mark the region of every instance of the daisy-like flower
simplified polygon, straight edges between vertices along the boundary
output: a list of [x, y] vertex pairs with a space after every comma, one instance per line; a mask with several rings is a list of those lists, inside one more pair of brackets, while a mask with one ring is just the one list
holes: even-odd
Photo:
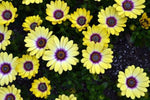
[[7, 86], [9, 82], [11, 82], [16, 79], [16, 77], [17, 73], [15, 69], [16, 65], [17, 62], [15, 61], [19, 58], [15, 57], [14, 59], [12, 54], [9, 54], [9, 55], [5, 52], [1, 52], [0, 55], [0, 85], [2, 86], [6, 84]]
[[145, 5], [143, 5], [145, 2], [145, 0], [115, 0], [116, 4], [113, 5], [116, 9], [117, 10], [119, 15], [122, 16], [126, 16], [130, 18], [137, 18], [137, 15], [141, 15], [142, 12], [143, 14], [143, 8], [145, 8]]
[[135, 99], [135, 97], [140, 98], [140, 97], [145, 95], [145, 92], [147, 92], [147, 87], [149, 87], [149, 82], [150, 84], [149, 77], [148, 78], [145, 72], [143, 72], [143, 68], [138, 67], [134, 68], [136, 67], [133, 65], [131, 66], [127, 66], [129, 67], [125, 69], [125, 72], [119, 71], [118, 80], [119, 83], [117, 85], [118, 89], [119, 87], [121, 91], [121, 95], [124, 96], [126, 95], [127, 98]]
[[77, 100], [77, 97], [74, 96], [74, 94], [69, 95], [71, 96], [67, 96], [64, 94], [60, 95], [59, 96], [59, 97], [54, 100]]
[[34, 3], [38, 4], [43, 2], [43, 0], [23, 0], [22, 3], [22, 4], [29, 5], [30, 3]]
[[75, 27], [80, 31], [84, 30], [88, 25], [89, 27], [89, 22], [90, 22], [93, 16], [90, 15], [90, 11], [88, 11], [84, 8], [77, 8], [77, 10], [72, 14], [71, 15], [69, 19], [72, 23], [71, 27]]
[[34, 56], [27, 55], [23, 55], [21, 59], [20, 57], [17, 61], [18, 63], [16, 67], [16, 70], [22, 78], [28, 77], [26, 78], [31, 79], [32, 77], [36, 77], [34, 76], [38, 73], [39, 65], [39, 60]]
[[102, 28], [103, 27], [93, 25], [92, 27], [88, 26], [87, 31], [84, 31], [82, 32], [84, 36], [83, 41], [83, 45], [85, 45], [89, 46], [89, 44], [93, 41], [96, 43], [100, 43], [105, 45], [107, 48], [109, 41], [110, 43], [109, 34], [107, 34], [107, 31]]
[[10, 86], [4, 87], [0, 87], [0, 100], [23, 100], [23, 99], [20, 94], [21, 90], [16, 88], [14, 85], [12, 85]]
[[49, 2], [51, 3], [46, 5], [47, 6], [46, 10], [46, 14], [49, 16], [45, 17], [47, 18], [45, 19], [51, 22], [52, 22], [53, 25], [56, 25], [58, 23], [59, 24], [63, 23], [61, 22], [64, 21], [69, 18], [68, 11], [69, 13], [69, 7], [66, 5], [68, 4], [63, 1], [59, 0], [55, 0], [55, 2], [53, 1]]
[[42, 21], [40, 17], [39, 16], [39, 15], [35, 16], [30, 16], [26, 17], [25, 21], [22, 25], [23, 28], [24, 26], [24, 30], [27, 31], [35, 30], [35, 27], [37, 27], [41, 25], [42, 23]]
[[124, 31], [124, 28], [122, 27], [126, 27], [125, 23], [127, 22], [127, 18], [125, 17], [123, 17], [119, 16], [115, 8], [110, 6], [108, 7], [104, 10], [103, 9], [99, 12], [98, 17], [99, 19], [98, 20], [100, 24], [100, 27], [103, 27], [108, 33], [109, 35], [111, 33], [113, 35], [117, 35], [118, 36], [121, 31]]
[[6, 45], [7, 47], [10, 43], [10, 41], [9, 40], [12, 33], [12, 31], [7, 29], [9, 28], [8, 27], [4, 27], [4, 25], [0, 25], [0, 50], [3, 49], [1, 50], [6, 50]]
[[49, 94], [50, 96], [51, 84], [50, 86], [50, 82], [46, 77], [42, 77], [38, 79], [35, 79], [33, 83], [32, 82], [32, 87], [30, 89], [31, 93], [32, 91], [33, 93], [36, 97], [45, 98], [46, 99]]
[[30, 33], [29, 32], [27, 37], [26, 35], [24, 42], [25, 41], [26, 44], [24, 45], [29, 48], [26, 50], [30, 52], [30, 55], [34, 55], [38, 58], [40, 58], [43, 54], [45, 50], [47, 47], [47, 43], [50, 39], [52, 32], [51, 30], [49, 33], [49, 29], [44, 27], [38, 26], [40, 27], [36, 27], [34, 32], [32, 29]]
[[60, 73], [58, 74], [62, 74], [63, 70], [65, 71], [70, 70], [72, 70], [72, 66], [70, 65], [76, 65], [78, 61], [78, 59], [74, 57], [76, 56], [80, 53], [76, 50], [78, 50], [78, 48], [77, 44], [73, 44], [73, 40], [71, 40], [69, 41], [67, 37], [62, 36], [60, 40], [59, 42], [59, 40], [55, 35], [52, 40], [51, 38], [51, 41], [48, 42], [48, 48], [51, 50], [45, 51], [45, 52], [42, 58], [42, 59], [47, 61], [48, 59], [47, 67], [51, 67], [48, 69], [53, 70], [54, 68], [54, 71]]
[[150, 25], [150, 17], [149, 19], [146, 13], [143, 13], [142, 17], [139, 19], [140, 25], [141, 23], [142, 28], [147, 29], [149, 29]]
[[17, 13], [16, 15], [17, 9], [16, 7], [15, 9], [11, 2], [5, 1], [7, 2], [3, 1], [0, 3], [0, 10], [1, 8], [0, 13], [0, 25], [6, 24], [7, 25], [8, 25], [13, 22], [15, 21], [15, 19], [18, 15]]
[[100, 73], [104, 74], [105, 70], [106, 69], [107, 69], [111, 68], [111, 64], [113, 61], [113, 52], [110, 48], [106, 48], [101, 44], [92, 42], [89, 46], [88, 45], [86, 50], [82, 50], [82, 54], [83, 58], [81, 59], [81, 63], [82, 62], [84, 67], [86, 67], [89, 71], [90, 73], [95, 74], [100, 74]]

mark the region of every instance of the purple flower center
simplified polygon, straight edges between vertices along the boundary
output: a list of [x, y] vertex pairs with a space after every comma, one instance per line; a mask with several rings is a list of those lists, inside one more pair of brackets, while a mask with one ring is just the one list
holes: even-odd
[[108, 17], [106, 20], [107, 25], [110, 27], [114, 27], [117, 23], [117, 21], [115, 17]]
[[12, 12], [9, 10], [5, 10], [2, 14], [3, 19], [8, 20], [12, 18]]
[[38, 85], [38, 88], [41, 92], [45, 92], [47, 89], [47, 85], [45, 83], [41, 83]]
[[5, 63], [1, 65], [1, 69], [0, 67], [2, 73], [4, 74], [8, 74], [11, 70], [11, 68], [10, 64], [6, 63]]
[[26, 71], [31, 71], [33, 68], [33, 63], [31, 61], [27, 61], [23, 64], [25, 65], [23, 66]]
[[101, 53], [100, 53], [96, 51], [94, 51], [94, 52], [90, 54], [90, 60], [94, 63], [99, 63], [100, 62], [102, 57]]
[[39, 38], [38, 39], [36, 42], [37, 47], [40, 48], [44, 48], [46, 46], [47, 40], [45, 38], [41, 37]]
[[15, 96], [11, 93], [9, 94], [7, 94], [4, 100], [16, 100]]
[[96, 42], [100, 42], [101, 40], [101, 36], [99, 34], [95, 33], [91, 35], [90, 40], [90, 41], [94, 41], [96, 44]]
[[1, 43], [4, 39], [4, 36], [1, 32], [0, 34], [0, 41]]
[[136, 78], [135, 78], [131, 76], [132, 77], [127, 78], [126, 83], [126, 84], [128, 87], [133, 89], [134, 88], [137, 86], [137, 82]]
[[125, 0], [122, 4], [123, 9], [127, 11], [131, 11], [134, 7], [134, 5], [132, 1], [130, 0]]
[[38, 26], [36, 22], [35, 22], [31, 24], [30, 27], [33, 31], [34, 30], [36, 29], [34, 28]]
[[55, 19], [59, 19], [63, 18], [64, 14], [62, 10], [56, 10], [53, 15]]
[[58, 49], [55, 54], [56, 59], [60, 61], [65, 60], [67, 56], [67, 54], [65, 50], [63, 49]]
[[77, 18], [77, 23], [81, 26], [83, 26], [86, 22], [86, 18], [83, 16], [81, 16]]

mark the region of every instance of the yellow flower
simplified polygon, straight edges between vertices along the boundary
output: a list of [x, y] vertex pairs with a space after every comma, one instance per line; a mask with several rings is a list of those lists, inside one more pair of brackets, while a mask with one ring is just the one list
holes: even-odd
[[94, 0], [100, 2], [102, 0]]
[[45, 98], [46, 99], [49, 94], [50, 96], [51, 85], [50, 87], [50, 82], [46, 77], [42, 77], [38, 79], [35, 79], [33, 83], [32, 82], [32, 87], [30, 89], [31, 93], [32, 91], [33, 93], [36, 97]]
[[131, 66], [127, 66], [129, 67], [125, 69], [125, 72], [119, 71], [118, 80], [118, 82], [117, 87], [120, 88], [121, 92], [121, 95], [124, 96], [126, 95], [127, 98], [135, 99], [135, 97], [140, 98], [140, 97], [145, 95], [144, 91], [145, 92], [147, 92], [147, 88], [145, 87], [149, 87], [149, 77], [147, 77], [145, 72], [143, 72], [143, 68], [138, 67], [134, 68], [136, 67], [133, 65]]
[[135, 18], [133, 19], [137, 18], [137, 15], [141, 15], [142, 12], [143, 14], [143, 8], [145, 8], [145, 5], [143, 5], [145, 1], [146, 0], [115, 0], [116, 4], [113, 5], [116, 9], [118, 12], [119, 16], [126, 16], [130, 18]]
[[4, 25], [0, 25], [0, 50], [3, 49], [1, 50], [6, 50], [6, 46], [10, 44], [10, 41], [9, 40], [12, 33], [12, 31], [7, 29], [9, 28], [8, 27], [4, 27]]
[[16, 88], [14, 85], [12, 85], [10, 86], [4, 87], [0, 87], [0, 100], [23, 100], [23, 99], [20, 94], [21, 90]]
[[44, 60], [48, 60], [47, 67], [51, 67], [48, 69], [53, 70], [54, 68], [54, 71], [60, 73], [58, 74], [62, 74], [63, 70], [65, 71], [70, 70], [72, 70], [72, 66], [70, 65], [76, 65], [78, 61], [78, 59], [74, 57], [76, 56], [80, 53], [76, 50], [78, 50], [78, 48], [77, 44], [73, 44], [73, 40], [71, 40], [69, 41], [67, 37], [62, 36], [60, 40], [55, 36], [54, 35], [52, 40], [51, 38], [51, 41], [48, 42], [48, 47], [50, 50], [45, 51], [45, 52], [42, 58]]
[[49, 2], [51, 3], [46, 5], [47, 6], [46, 10], [46, 14], [49, 16], [45, 17], [47, 18], [45, 19], [51, 22], [52, 22], [53, 25], [58, 24], [56, 23], [61, 24], [62, 22], [63, 21], [64, 21], [69, 18], [68, 11], [69, 13], [69, 7], [66, 5], [68, 4], [63, 1], [59, 0], [55, 0], [55, 2], [53, 1]]
[[89, 46], [89, 44], [93, 41], [96, 43], [100, 43], [105, 45], [107, 48], [108, 46], [109, 41], [110, 43], [109, 34], [107, 34], [107, 31], [102, 28], [103, 27], [93, 25], [92, 27], [88, 26], [87, 31], [84, 31], [82, 32], [84, 36], [83, 41], [83, 45], [85, 45]]
[[98, 20], [100, 24], [100, 27], [103, 27], [108, 33], [109, 35], [111, 33], [113, 35], [117, 35], [118, 36], [121, 31], [124, 31], [124, 28], [122, 27], [126, 27], [125, 23], [127, 22], [127, 18], [125, 17], [123, 17], [119, 16], [115, 8], [110, 6], [108, 7], [104, 10], [103, 9], [99, 12], [98, 16]]
[[150, 27], [150, 18], [148, 18], [146, 13], [143, 13], [142, 17], [139, 19], [140, 25], [141, 23], [142, 28], [147, 29]]
[[38, 26], [40, 27], [36, 27], [34, 32], [32, 29], [30, 33], [28, 33], [28, 37], [27, 35], [24, 40], [26, 44], [25, 43], [25, 47], [28, 47], [27, 51], [31, 52], [30, 53], [30, 55], [34, 55], [38, 58], [40, 58], [43, 54], [45, 50], [47, 47], [47, 43], [50, 39], [52, 32], [51, 30], [49, 33], [49, 29], [44, 27]]
[[6, 24], [7, 25], [8, 25], [13, 22], [15, 21], [15, 18], [19, 15], [16, 14], [17, 10], [17, 8], [14, 8], [14, 7], [11, 2], [5, 1], [7, 2], [3, 1], [0, 3], [0, 10], [1, 8], [0, 13], [0, 25]]
[[37, 27], [41, 25], [42, 23], [42, 21], [40, 17], [39, 16], [39, 15], [35, 16], [32, 16], [26, 17], [25, 21], [22, 25], [23, 28], [24, 26], [24, 30], [27, 31], [35, 30], [35, 27]]
[[34, 76], [38, 73], [39, 65], [39, 60], [34, 56], [27, 55], [23, 55], [21, 59], [20, 57], [17, 61], [18, 63], [16, 67], [16, 70], [22, 78], [28, 77], [26, 78], [31, 79], [32, 77], [36, 77]]
[[86, 11], [86, 9], [84, 8], [77, 8], [77, 9], [72, 15], [71, 13], [71, 17], [69, 19], [72, 23], [71, 27], [75, 27], [80, 31], [84, 30], [85, 28], [89, 26], [89, 22], [90, 22], [93, 16], [90, 16], [90, 11]]
[[23, 0], [22, 3], [22, 4], [29, 5], [30, 3], [34, 3], [38, 4], [43, 2], [43, 0]]
[[107, 69], [111, 68], [111, 64], [109, 64], [113, 62], [113, 51], [109, 48], [104, 47], [102, 44], [96, 43], [96, 45], [93, 41], [92, 43], [90, 43], [86, 50], [82, 50], [82, 54], [83, 58], [81, 59], [81, 63], [82, 62], [84, 67], [86, 67], [89, 71], [90, 73], [95, 74], [100, 74], [100, 73], [104, 74], [105, 70], [106, 69]]
[[10, 83], [8, 82], [12, 82], [17, 79], [16, 78], [17, 73], [15, 69], [17, 62], [15, 61], [19, 58], [15, 57], [14, 59], [12, 54], [9, 54], [9, 55], [5, 52], [1, 52], [0, 55], [0, 85], [2, 86], [6, 84], [7, 85]]
[[69, 95], [71, 96], [67, 96], [64, 94], [60, 95], [59, 96], [59, 97], [54, 100], [77, 100], [77, 97], [74, 96], [74, 94]]

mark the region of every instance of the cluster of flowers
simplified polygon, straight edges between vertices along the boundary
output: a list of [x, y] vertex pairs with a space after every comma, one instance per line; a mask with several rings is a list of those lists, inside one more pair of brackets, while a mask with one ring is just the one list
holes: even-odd
[[[87, 29], [87, 30], [82, 32], [84, 36], [83, 41], [83, 45], [87, 46], [86, 50], [82, 50], [82, 57], [81, 61], [84, 67], [88, 69], [90, 73], [95, 74], [104, 74], [106, 69], [112, 68], [111, 64], [113, 61], [113, 51], [108, 47], [109, 39], [110, 34], [118, 36], [121, 31], [125, 31], [123, 27], [126, 27], [127, 17], [132, 18], [137, 18], [137, 15], [140, 15], [145, 7], [143, 4], [146, 0], [115, 0], [116, 4], [113, 5], [101, 10], [98, 15], [98, 19], [99, 25], [88, 26], [92, 18], [89, 11], [84, 8], [79, 8], [73, 13], [69, 15], [69, 7], [66, 2], [59, 0], [51, 1], [50, 4], [47, 4], [46, 13], [47, 15], [45, 19], [49, 21], [54, 25], [59, 24], [68, 19], [69, 19], [72, 24], [71, 27], [76, 27], [80, 31]], [[53, 31], [49, 31], [49, 29], [42, 26], [41, 27], [42, 21], [38, 14], [37, 16], [30, 16], [26, 17], [25, 21], [22, 25], [25, 31], [29, 32], [24, 40], [27, 51], [29, 54], [24, 55], [20, 58], [16, 57], [13, 58], [13, 54], [8, 54], [5, 52], [0, 52], [0, 85], [2, 86], [7, 85], [15, 80], [17, 74], [23, 78], [27, 78], [30, 79], [36, 75], [40, 66], [39, 59], [41, 56], [43, 61], [48, 61], [46, 66], [49, 67], [49, 70], [53, 70], [61, 74], [65, 71], [72, 70], [72, 65], [76, 65], [79, 61], [75, 56], [79, 55], [78, 49], [78, 45], [73, 42], [73, 40], [69, 40], [68, 37], [61, 36], [60, 40], [57, 36], [53, 35]], [[144, 96], [144, 92], [148, 90], [145, 88], [149, 86], [149, 79], [140, 67], [135, 68], [134, 66], [129, 67], [125, 71], [125, 73], [119, 71], [118, 80], [119, 82], [117, 86], [122, 90], [122, 94], [133, 99], [136, 97]], [[13, 32], [6, 27], [13, 22], [18, 15], [16, 14], [17, 10], [12, 4], [11, 2], [6, 2], [2, 1], [0, 5], [1, 10], [0, 11], [1, 16], [0, 17], [0, 49], [6, 50], [6, 46], [10, 44], [9, 38]], [[45, 77], [41, 77], [40, 79], [35, 79], [30, 90], [36, 97], [47, 98], [48, 95], [50, 95], [51, 86], [50, 85], [50, 81]], [[20, 100], [22, 99], [20, 95], [20, 90], [16, 89], [14, 85], [6, 87], [1, 87], [0, 92], [1, 98], [5, 100], [11, 99], [13, 100], [16, 98]], [[56, 100], [76, 100], [77, 98], [72, 94], [68, 97], [63, 94], [59, 96]], [[22, 3], [27, 5], [31, 3], [42, 3], [44, 0], [23, 0]]]

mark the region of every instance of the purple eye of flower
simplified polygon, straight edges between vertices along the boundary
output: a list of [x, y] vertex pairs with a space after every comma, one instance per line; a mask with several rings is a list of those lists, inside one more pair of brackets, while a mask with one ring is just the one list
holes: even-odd
[[86, 22], [86, 18], [84, 16], [80, 16], [79, 18], [78, 16], [77, 23], [81, 26], [83, 26]]
[[38, 88], [41, 92], [45, 92], [47, 89], [47, 85], [45, 83], [41, 83], [38, 85]]
[[15, 96], [11, 93], [9, 94], [7, 94], [4, 100], [15, 100]]
[[38, 26], [36, 22], [35, 22], [31, 24], [30, 27], [33, 31], [34, 30], [36, 29], [34, 28]]
[[95, 51], [90, 55], [90, 60], [94, 63], [99, 63], [101, 60], [102, 56], [99, 52]]
[[61, 61], [66, 59], [67, 55], [66, 51], [64, 49], [60, 49], [56, 51], [55, 56], [57, 59], [58, 60], [60, 60]]
[[31, 61], [27, 61], [23, 64], [25, 65], [23, 66], [26, 71], [31, 71], [33, 68], [33, 63]]
[[63, 11], [59, 10], [56, 10], [53, 15], [55, 19], [59, 19], [63, 18], [64, 14]]
[[99, 34], [95, 33], [91, 35], [90, 40], [90, 41], [94, 41], [96, 44], [96, 42], [100, 42], [101, 40], [101, 38]]
[[0, 41], [1, 43], [4, 39], [4, 36], [1, 32], [0, 34]]
[[137, 86], [137, 82], [136, 78], [135, 78], [131, 76], [132, 77], [127, 78], [126, 83], [129, 88], [135, 88]]
[[8, 10], [5, 10], [2, 14], [3, 19], [8, 20], [12, 18], [12, 12]]
[[107, 25], [110, 27], [114, 27], [117, 23], [117, 21], [115, 17], [108, 17], [106, 20]]
[[129, 11], [131, 11], [134, 7], [134, 5], [132, 1], [130, 0], [125, 0], [122, 4], [123, 9]]
[[5, 63], [1, 65], [1, 71], [3, 74], [7, 74], [11, 71], [11, 67], [10, 64], [6, 63]]
[[36, 42], [37, 47], [40, 48], [44, 48], [46, 46], [47, 40], [45, 38], [41, 37], [42, 38], [39, 38]]

